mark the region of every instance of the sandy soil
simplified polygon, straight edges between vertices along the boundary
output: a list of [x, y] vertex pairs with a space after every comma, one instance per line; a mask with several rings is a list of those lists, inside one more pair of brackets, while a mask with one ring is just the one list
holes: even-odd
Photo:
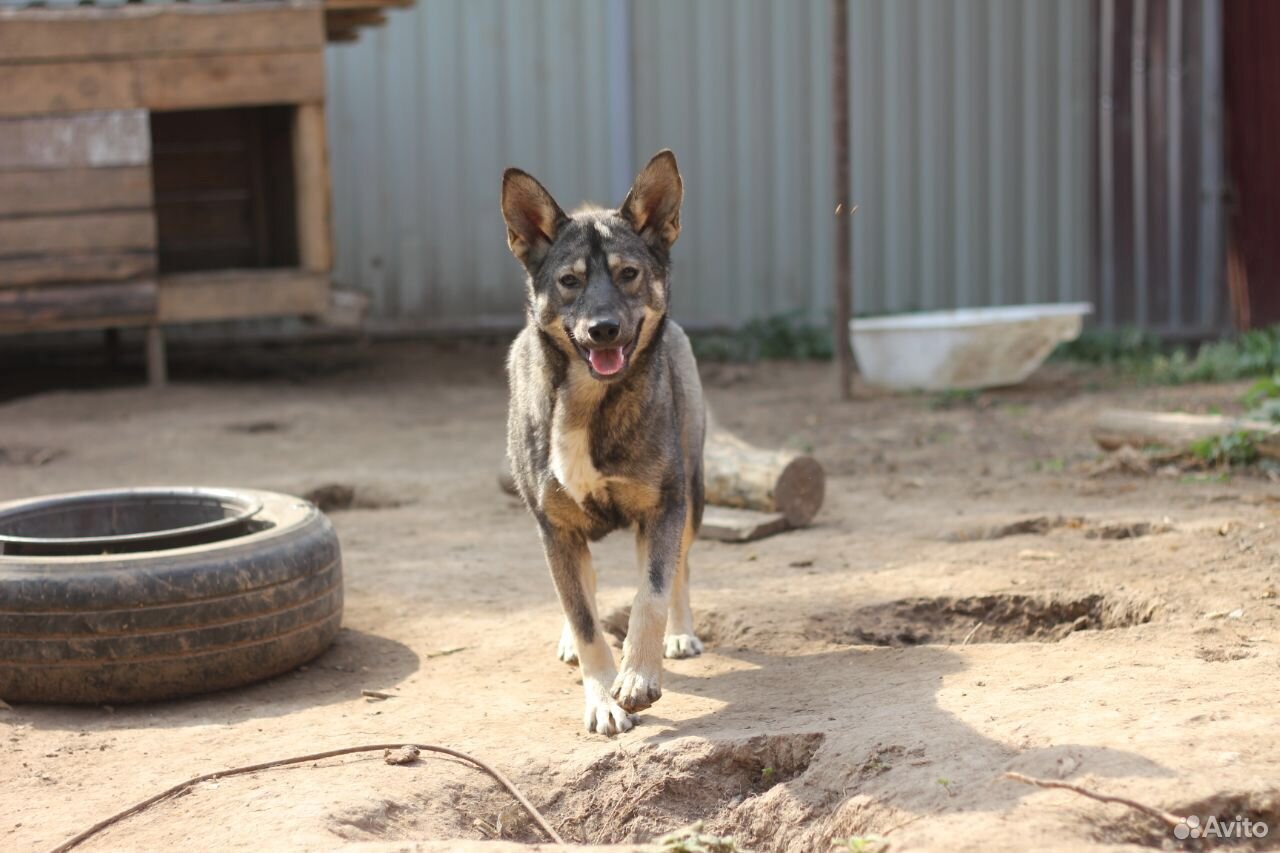
[[[572, 842], [644, 841], [695, 819], [755, 850], [828, 850], [839, 837], [884, 835], [894, 850], [1132, 849], [1175, 846], [1166, 828], [1125, 808], [1007, 781], [1006, 770], [1069, 781], [1178, 812], [1280, 821], [1280, 745], [1276, 724], [1280, 502], [1265, 477], [1087, 476], [1080, 468], [1097, 457], [1086, 428], [1099, 406], [1122, 404], [1195, 410], [1239, 408], [1240, 386], [1132, 389], [1052, 366], [1024, 387], [938, 409], [935, 397], [860, 394], [853, 404], [833, 402], [827, 365], [708, 366], [705, 379], [720, 420], [754, 442], [810, 447], [830, 472], [827, 503], [814, 527], [746, 545], [700, 542], [693, 551], [694, 603], [707, 655], [668, 663], [664, 697], [633, 732], [610, 740], [582, 732], [577, 672], [554, 659], [561, 620], [530, 519], [494, 486], [502, 448], [505, 398], [500, 347], [460, 343], [179, 354], [172, 388], [150, 393], [83, 361], [56, 359], [0, 374], [0, 447], [66, 451], [47, 463], [12, 452], [0, 467], [0, 499], [91, 487], [164, 483], [238, 485], [300, 492], [329, 483], [354, 487], [354, 506], [332, 514], [343, 543], [347, 576], [346, 625], [334, 649], [307, 667], [251, 688], [169, 703], [111, 709], [20, 706], [0, 714], [0, 850], [45, 850], [125, 805], [191, 776], [230, 766], [367, 742], [425, 740], [469, 751], [506, 770]], [[489, 778], [450, 760], [395, 768], [370, 755], [214, 782], [126, 821], [86, 844], [83, 850], [328, 850], [348, 845], [486, 838], [481, 821], [509, 840], [535, 842], [537, 833]], [[633, 585], [632, 543], [621, 533], [597, 547], [604, 608], [627, 602]], [[362, 688], [394, 694], [383, 702], [362, 699]]]

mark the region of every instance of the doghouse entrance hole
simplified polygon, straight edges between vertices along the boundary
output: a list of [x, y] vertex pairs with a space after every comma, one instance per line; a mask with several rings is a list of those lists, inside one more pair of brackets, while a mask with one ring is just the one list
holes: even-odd
[[264, 107], [157, 112], [151, 114], [152, 163], [158, 234], [158, 260], [161, 273], [298, 266], [298, 255], [292, 144], [292, 107], [283, 106]]

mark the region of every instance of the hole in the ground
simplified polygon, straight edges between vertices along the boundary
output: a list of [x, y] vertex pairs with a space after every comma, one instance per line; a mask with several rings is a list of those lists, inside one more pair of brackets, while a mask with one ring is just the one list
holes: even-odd
[[1148, 623], [1159, 608], [1154, 602], [1111, 598], [1098, 594], [1078, 596], [1040, 596], [1005, 594], [964, 597], [912, 598], [866, 607], [853, 611], [824, 611], [811, 616], [805, 638], [845, 644], [866, 644], [884, 646], [911, 646], [929, 644], [1056, 642], [1076, 631], [1113, 629]]
[[1173, 814], [1184, 817], [1183, 826], [1171, 827], [1153, 818], [1133, 812], [1095, 823], [1094, 837], [1109, 844], [1126, 843], [1166, 850], [1203, 851], [1219, 849], [1255, 850], [1276, 850], [1276, 836], [1280, 829], [1280, 789], [1259, 792], [1223, 793], [1167, 809]]
[[265, 434], [283, 432], [290, 429], [290, 425], [284, 422], [269, 420], [255, 420], [230, 424], [225, 427], [228, 432], [251, 435]]
[[395, 799], [382, 797], [336, 808], [326, 816], [325, 827], [331, 834], [350, 842], [378, 842], [441, 839], [499, 839], [528, 843], [546, 840], [521, 806], [513, 801], [507, 792], [489, 781], [476, 778], [445, 779], [424, 766], [415, 773], [414, 794]]
[[[708, 833], [733, 836], [746, 849], [781, 849], [776, 832], [801, 830], [811, 808], [790, 794], [784, 783], [803, 775], [825, 738], [821, 733], [762, 735], [734, 742], [713, 742], [692, 738], [684, 738], [623, 755], [611, 753], [588, 766], [555, 798], [555, 820], [569, 840], [597, 844], [648, 841], [700, 819]], [[762, 804], [767, 804], [770, 820], [753, 819]]]
[[66, 455], [67, 451], [62, 449], [37, 446], [22, 446], [12, 445], [10, 446], [0, 447], [0, 465], [25, 466], [39, 467], [50, 463]]
[[332, 512], [356, 509], [391, 509], [403, 506], [411, 501], [374, 488], [344, 483], [328, 483], [309, 489], [301, 497], [313, 503], [323, 512]]
[[964, 528], [944, 536], [944, 540], [956, 542], [987, 541], [1022, 535], [1045, 535], [1057, 529], [1082, 530], [1087, 538], [1111, 540], [1136, 538], [1166, 532], [1173, 528], [1169, 523], [1144, 521], [1128, 522], [1111, 521], [1095, 522], [1080, 516], [1035, 516], [1004, 523]]
[[[705, 645], [725, 647], [741, 643], [751, 634], [752, 625], [746, 617], [739, 615], [734, 616], [715, 611], [695, 611], [695, 632]], [[626, 638], [631, 608], [628, 604], [615, 608], [600, 618], [601, 628], [620, 643]]]

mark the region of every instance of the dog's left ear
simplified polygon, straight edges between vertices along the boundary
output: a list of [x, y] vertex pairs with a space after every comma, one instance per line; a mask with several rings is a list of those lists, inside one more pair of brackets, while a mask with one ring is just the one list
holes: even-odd
[[619, 211], [637, 233], [651, 245], [664, 251], [669, 250], [676, 241], [680, 230], [680, 211], [683, 193], [683, 185], [674, 154], [667, 148], [656, 154], [636, 178]]

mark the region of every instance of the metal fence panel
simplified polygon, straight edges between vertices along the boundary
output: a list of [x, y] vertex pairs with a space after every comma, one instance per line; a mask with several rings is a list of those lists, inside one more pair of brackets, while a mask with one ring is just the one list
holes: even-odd
[[[331, 112], [339, 280], [371, 291], [376, 315], [383, 323], [473, 325], [520, 312], [519, 272], [506, 250], [497, 200], [501, 168], [515, 163], [538, 175], [566, 206], [586, 198], [617, 204], [632, 173], [659, 147], [675, 149], [687, 183], [682, 237], [675, 250], [675, 315], [690, 324], [722, 326], [792, 310], [818, 321], [828, 312], [835, 219], [831, 184], [829, 11], [827, 0], [696, 0], [544, 0], [422, 0], [355, 45], [330, 48]], [[1212, 162], [1212, 81], [1185, 58], [1169, 66], [1161, 88], [1148, 87], [1183, 134], [1155, 135], [1162, 160], [1143, 174], [1184, 201], [1173, 218], [1152, 217], [1146, 272], [1130, 262], [1123, 223], [1134, 222], [1133, 199], [1117, 189], [1135, 162], [1127, 102], [1108, 102], [1108, 85], [1136, 91], [1127, 46], [1098, 38], [1116, 7], [1145, 3], [1188, 58], [1205, 59], [1204, 23], [1214, 0], [1107, 0], [1037, 4], [1016, 0], [850, 0], [851, 115], [854, 200], [854, 264], [854, 308], [857, 313], [1096, 298], [1104, 325], [1134, 321], [1185, 330], [1219, 317], [1221, 264], [1213, 264], [1211, 234], [1222, 222], [1209, 206], [1184, 203], [1205, 189], [1204, 162]]]

